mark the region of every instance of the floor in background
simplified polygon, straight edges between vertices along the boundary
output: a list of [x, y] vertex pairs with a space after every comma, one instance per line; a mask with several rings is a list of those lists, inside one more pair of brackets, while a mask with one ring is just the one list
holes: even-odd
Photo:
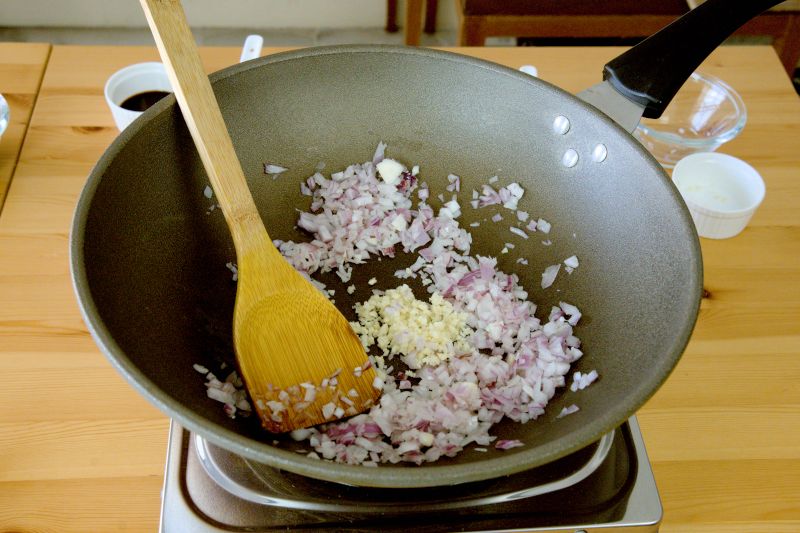
[[[260, 34], [264, 39], [264, 46], [310, 46], [334, 44], [403, 44], [404, 38], [402, 31], [390, 33], [381, 28], [328, 29], [324, 28], [302, 29], [285, 29], [243, 28], [239, 29], [215, 28], [192, 28], [198, 44], [208, 46], [240, 46], [248, 34]], [[117, 45], [153, 45], [154, 42], [149, 30], [132, 28], [97, 28], [93, 29], [71, 28], [18, 28], [0, 27], [0, 41], [13, 42], [47, 42], [53, 44]], [[457, 35], [455, 31], [440, 31], [434, 34], [422, 34], [422, 44], [428, 46], [452, 46], [456, 44]]]
[[[388, 33], [382, 28], [329, 29], [325, 28], [299, 29], [259, 29], [197, 28], [192, 30], [199, 44], [209, 46], [240, 46], [247, 35], [255, 33], [263, 36], [265, 46], [310, 46], [336, 44], [403, 44], [404, 38], [403, 32]], [[130, 28], [20, 28], [0, 27], [0, 42], [45, 42], [53, 44], [116, 45], [154, 45], [150, 30]], [[572, 45], [619, 45], [630, 46], [636, 42], [621, 39], [613, 40], [547, 39], [519, 38], [515, 44], [523, 46]], [[421, 40], [423, 46], [455, 46], [458, 33], [452, 29], [431, 34], [422, 34]], [[730, 40], [739, 44], [749, 43], [762, 44], [766, 41], [755, 38], [735, 38]], [[515, 42], [513, 38], [498, 38], [486, 44], [511, 45]], [[796, 90], [800, 95], [800, 69], [798, 69], [792, 79]]]

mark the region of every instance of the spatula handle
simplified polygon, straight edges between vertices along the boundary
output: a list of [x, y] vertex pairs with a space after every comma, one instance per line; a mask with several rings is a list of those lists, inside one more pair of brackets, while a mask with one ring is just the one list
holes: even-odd
[[242, 240], [253, 234], [252, 229], [263, 230], [263, 225], [252, 197], [207, 75], [204, 70], [190, 29], [179, 0], [140, 0], [187, 126], [192, 136], [221, 208], [229, 226], [238, 251], [242, 250]]

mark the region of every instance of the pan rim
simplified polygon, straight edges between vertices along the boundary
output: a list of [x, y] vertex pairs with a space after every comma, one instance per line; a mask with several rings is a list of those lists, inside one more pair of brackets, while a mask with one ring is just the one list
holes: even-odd
[[[155, 104], [116, 138], [94, 166], [80, 195], [73, 218], [70, 234], [70, 272], [80, 311], [90, 333], [106, 357], [133, 387], [159, 409], [188, 429], [205, 437], [212, 443], [253, 460], [309, 477], [358, 486], [392, 488], [411, 488], [450, 485], [483, 480], [515, 473], [547, 463], [589, 445], [627, 420], [661, 387], [677, 364], [688, 343], [698, 316], [702, 291], [702, 259], [698, 237], [687, 208], [679, 200], [679, 193], [672, 183], [672, 191], [681, 208], [684, 223], [691, 241], [690, 256], [696, 258], [692, 279], [687, 281], [697, 296], [671, 348], [659, 362], [656, 378], [626, 397], [617, 416], [606, 415], [592, 419], [578, 430], [534, 448], [520, 448], [507, 455], [459, 465], [426, 464], [421, 471], [418, 466], [398, 465], [382, 465], [375, 469], [316, 460], [245, 436], [208, 420], [169, 395], [138, 369], [114, 340], [99, 314], [89, 288], [84, 261], [84, 236], [90, 205], [105, 170], [128, 142], [155, 116], [167, 110], [176, 103], [172, 95]], [[338, 45], [286, 51], [232, 66], [210, 75], [212, 84], [242, 72], [270, 64], [331, 54], [386, 53], [433, 57], [467, 64], [531, 83], [543, 84], [562, 95], [566, 95], [581, 104], [596, 117], [624, 130], [595, 108], [557, 86], [495, 63], [446, 51], [387, 45]], [[632, 148], [638, 149], [651, 165], [663, 174], [663, 169], [629, 133], [625, 132]]]

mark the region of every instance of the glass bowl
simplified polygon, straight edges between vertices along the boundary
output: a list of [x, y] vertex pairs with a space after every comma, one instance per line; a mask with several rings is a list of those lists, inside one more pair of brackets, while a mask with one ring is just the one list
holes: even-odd
[[694, 72], [680, 90], [659, 119], [643, 119], [633, 134], [665, 168], [672, 168], [681, 159], [691, 154], [699, 152], [712, 152], [738, 135], [745, 126], [747, 115], [745, 105], [738, 93], [726, 83], [711, 75]]
[[4, 97], [0, 93], [0, 138], [2, 138], [3, 134], [7, 128], [9, 121], [9, 107]]

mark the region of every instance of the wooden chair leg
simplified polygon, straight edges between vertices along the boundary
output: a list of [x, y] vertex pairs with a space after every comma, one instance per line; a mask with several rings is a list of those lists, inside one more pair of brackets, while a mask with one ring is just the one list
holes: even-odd
[[482, 29], [482, 24], [480, 24], [480, 17], [467, 16], [463, 11], [461, 0], [454, 0], [458, 22], [458, 46], [483, 46], [485, 42], [485, 36]]
[[479, 17], [463, 16], [460, 21], [459, 28], [459, 36], [458, 38], [459, 46], [484, 46], [486, 36], [482, 25], [480, 21]]
[[423, 0], [407, 0], [406, 5], [405, 30], [405, 45], [418, 46], [420, 42], [422, 23]]
[[436, 32], [436, 20], [437, 16], [438, 0], [426, 0], [426, 7], [424, 28], [424, 32], [428, 34], [432, 34]]
[[386, 25], [385, 30], [390, 33], [396, 33], [399, 29], [397, 22], [397, 8], [398, 0], [387, 0], [387, 8]]

